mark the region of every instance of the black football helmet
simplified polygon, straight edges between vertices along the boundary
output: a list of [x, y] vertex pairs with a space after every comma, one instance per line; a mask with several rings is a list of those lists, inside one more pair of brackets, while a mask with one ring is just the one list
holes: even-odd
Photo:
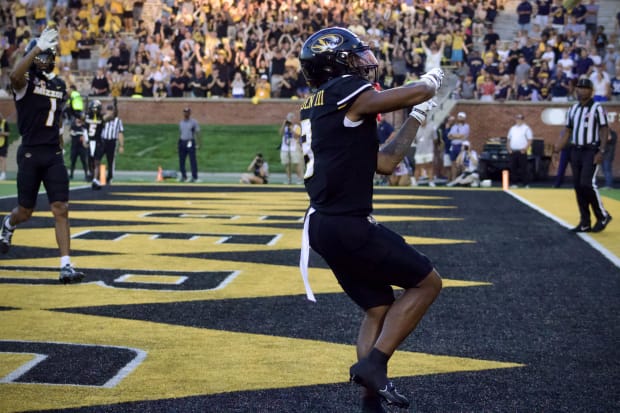
[[96, 99], [92, 100], [88, 103], [88, 113], [89, 117], [93, 118], [94, 117], [101, 117], [102, 107], [100, 100]]
[[316, 88], [330, 79], [346, 74], [361, 76], [374, 83], [377, 77], [378, 62], [368, 45], [361, 41], [357, 35], [346, 29], [338, 27], [331, 27], [319, 31], [310, 36], [304, 43], [299, 57], [303, 74], [307, 82], [311, 87]]
[[[38, 76], [44, 75], [46, 77], [53, 72], [55, 65], [56, 52], [55, 48], [50, 48], [43, 51], [36, 55], [31, 66], [31, 70], [34, 70]], [[37, 39], [32, 39], [27, 45], [25, 50], [25, 54], [28, 54], [35, 47], [37, 43]]]

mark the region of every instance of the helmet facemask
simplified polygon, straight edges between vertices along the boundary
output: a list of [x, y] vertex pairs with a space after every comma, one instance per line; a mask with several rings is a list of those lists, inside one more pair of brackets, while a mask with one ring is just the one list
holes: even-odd
[[373, 83], [377, 82], [378, 62], [372, 51], [367, 47], [363, 49], [354, 51], [349, 53], [347, 59], [347, 64], [349, 69], [349, 73], [358, 75]]
[[32, 64], [37, 74], [45, 76], [47, 78], [51, 78], [55, 65], [55, 54], [50, 48], [36, 55], [34, 59]]

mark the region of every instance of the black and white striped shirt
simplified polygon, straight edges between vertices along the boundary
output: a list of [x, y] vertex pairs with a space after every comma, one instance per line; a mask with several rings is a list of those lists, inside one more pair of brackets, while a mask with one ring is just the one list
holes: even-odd
[[579, 146], [592, 145], [598, 146], [600, 143], [600, 128], [608, 125], [606, 113], [603, 107], [597, 102], [591, 100], [585, 104], [577, 103], [571, 107], [567, 113], [566, 127], [572, 130], [570, 141], [573, 145]]
[[118, 139], [118, 134], [124, 132], [122, 121], [119, 117], [115, 117], [115, 118], [105, 123], [104, 128], [102, 134], [102, 140], [114, 140]]

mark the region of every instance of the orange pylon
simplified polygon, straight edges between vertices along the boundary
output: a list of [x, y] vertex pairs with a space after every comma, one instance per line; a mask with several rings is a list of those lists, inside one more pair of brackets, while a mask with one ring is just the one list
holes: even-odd
[[164, 180], [163, 175], [163, 170], [161, 166], [159, 166], [156, 180], [158, 182], [160, 182]]
[[104, 164], [100, 164], [99, 167], [99, 181], [101, 185], [106, 185], [107, 183], [107, 174], [106, 165]]

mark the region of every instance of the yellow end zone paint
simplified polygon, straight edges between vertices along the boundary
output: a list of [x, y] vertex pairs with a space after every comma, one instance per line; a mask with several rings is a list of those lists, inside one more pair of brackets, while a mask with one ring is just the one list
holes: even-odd
[[[354, 362], [355, 350], [353, 346], [326, 342], [176, 326], [158, 323], [61, 313], [48, 314], [44, 311], [9, 311], [0, 314], [0, 323], [5, 327], [0, 334], [0, 339], [14, 339], [127, 346], [148, 352], [146, 359], [113, 389], [103, 389], [91, 387], [3, 384], [0, 408], [15, 410], [49, 409], [143, 400], [150, 400], [227, 392], [346, 382], [348, 368]], [[393, 376], [409, 376], [520, 367], [520, 364], [406, 352], [397, 352], [390, 368]], [[313, 370], [309, 371], [306, 363], [299, 360], [312, 360]], [[241, 374], [249, 368], [253, 374]]]

